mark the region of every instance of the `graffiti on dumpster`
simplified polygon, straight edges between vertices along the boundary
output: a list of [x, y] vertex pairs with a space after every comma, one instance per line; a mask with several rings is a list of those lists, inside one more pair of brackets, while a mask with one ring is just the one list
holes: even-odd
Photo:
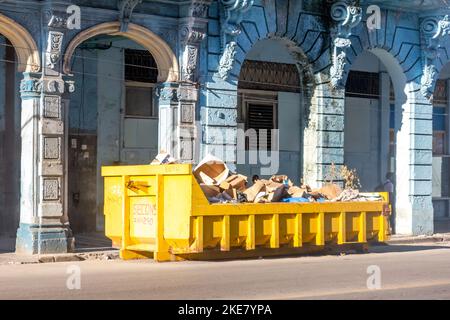
[[155, 237], [155, 230], [156, 214], [154, 206], [150, 203], [136, 203], [132, 205], [132, 217], [134, 233], [135, 236], [146, 237]]

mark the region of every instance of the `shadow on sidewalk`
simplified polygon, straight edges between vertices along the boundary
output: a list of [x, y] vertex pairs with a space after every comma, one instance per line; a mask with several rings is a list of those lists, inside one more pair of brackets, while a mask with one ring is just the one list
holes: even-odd
[[[79, 253], [99, 251], [106, 251], [117, 250], [112, 247], [112, 241], [106, 237], [103, 233], [88, 233], [86, 234], [81, 234], [75, 235], [75, 253]], [[1, 236], [0, 239], [0, 253], [14, 253], [15, 251], [16, 237]]]
[[368, 253], [387, 253], [406, 252], [410, 252], [441, 249], [444, 250], [450, 250], [450, 243], [442, 242], [440, 245], [439, 243], [433, 244], [419, 244], [421, 243], [415, 244], [382, 244], [370, 245]]
[[112, 245], [112, 241], [106, 237], [103, 233], [98, 232], [98, 233], [75, 234], [75, 252], [78, 253], [88, 252], [101, 251], [106, 251], [117, 250]]

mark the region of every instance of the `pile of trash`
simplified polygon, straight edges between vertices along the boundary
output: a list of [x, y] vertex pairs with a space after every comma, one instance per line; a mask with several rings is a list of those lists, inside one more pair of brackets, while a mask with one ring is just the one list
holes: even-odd
[[299, 186], [295, 186], [287, 175], [275, 175], [268, 179], [260, 179], [255, 176], [252, 182], [252, 186], [248, 186], [249, 182], [247, 177], [241, 174], [231, 172], [222, 160], [209, 154], [194, 168], [193, 173], [210, 203], [268, 203], [281, 202], [290, 203], [313, 202], [325, 202], [382, 200], [373, 194], [370, 198], [360, 194], [358, 190], [350, 189], [343, 190], [339, 185], [331, 183], [325, 185], [321, 188], [317, 189], [313, 189], [306, 185]]
[[[210, 203], [267, 203], [282, 202], [286, 203], [329, 202], [366, 201], [378, 201], [382, 200], [381, 196], [377, 194], [364, 195], [359, 193], [359, 190], [353, 189], [347, 189], [343, 190], [339, 185], [333, 183], [329, 183], [318, 189], [313, 189], [307, 185], [295, 186], [287, 175], [275, 175], [268, 179], [260, 179], [256, 176], [253, 177], [252, 186], [248, 186], [249, 182], [247, 177], [241, 174], [231, 172], [225, 163], [220, 159], [212, 155], [208, 155], [194, 168], [193, 173], [199, 183], [202, 190]], [[152, 165], [174, 164], [179, 162], [164, 151], [153, 160]]]

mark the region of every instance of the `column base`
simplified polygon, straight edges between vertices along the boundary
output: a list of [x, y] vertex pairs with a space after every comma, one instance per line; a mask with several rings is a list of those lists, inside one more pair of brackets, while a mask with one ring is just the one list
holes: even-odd
[[403, 208], [397, 206], [396, 211], [395, 234], [400, 235], [416, 236], [423, 235], [432, 235], [434, 232], [434, 221], [433, 208], [423, 208], [419, 209]]
[[21, 254], [55, 254], [73, 252], [75, 248], [75, 240], [69, 227], [62, 225], [46, 225], [40, 226], [36, 224], [20, 224], [20, 225], [17, 231], [16, 248], [16, 253]]

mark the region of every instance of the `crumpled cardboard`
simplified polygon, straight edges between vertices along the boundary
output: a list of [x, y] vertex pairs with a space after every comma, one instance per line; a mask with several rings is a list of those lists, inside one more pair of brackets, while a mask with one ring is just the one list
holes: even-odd
[[227, 179], [229, 175], [229, 170], [225, 163], [220, 159], [216, 157], [209, 154], [195, 167], [193, 173], [199, 182], [202, 182], [208, 185], [219, 185]]
[[257, 180], [254, 185], [243, 192], [246, 195], [248, 203], [249, 202], [254, 202], [260, 192], [265, 192], [266, 190], [266, 186], [264, 182], [260, 180]]
[[342, 190], [340, 186], [336, 184], [334, 184], [328, 183], [321, 187], [321, 188], [313, 190], [313, 193], [319, 193], [325, 197], [326, 199], [331, 200], [337, 198], [342, 192]]
[[178, 161], [169, 154], [163, 151], [161, 151], [150, 164], [153, 165], [159, 165], [172, 164], [176, 164]]

